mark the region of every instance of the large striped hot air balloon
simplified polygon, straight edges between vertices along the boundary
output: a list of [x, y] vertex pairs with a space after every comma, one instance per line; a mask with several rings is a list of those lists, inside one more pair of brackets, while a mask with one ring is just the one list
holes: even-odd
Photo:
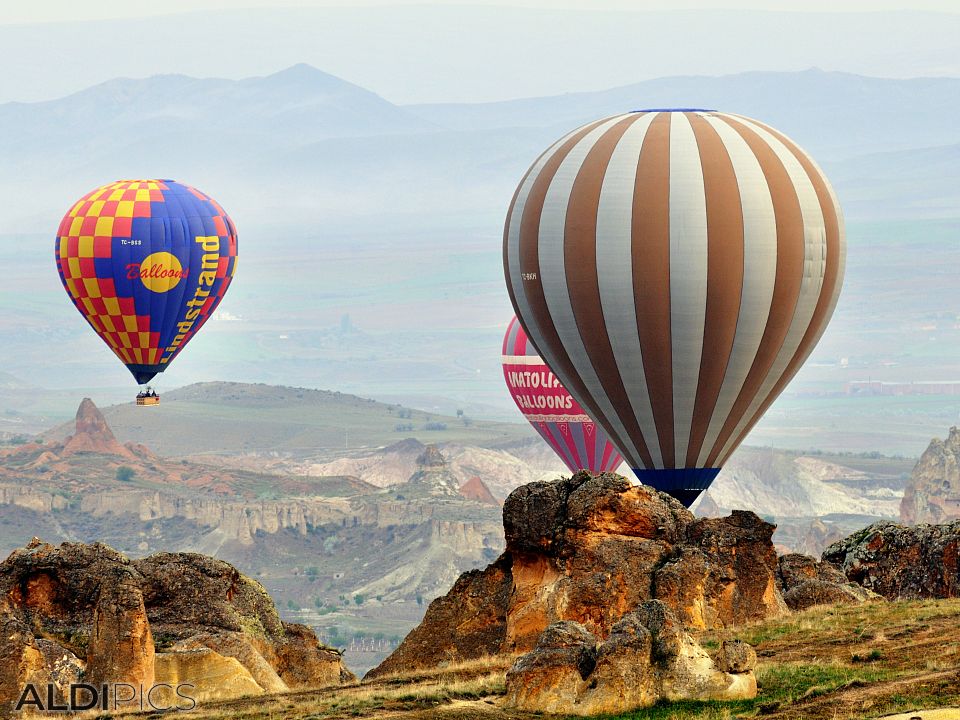
[[810, 355], [832, 315], [842, 285], [845, 245], [841, 210], [827, 179], [809, 156], [784, 134], [756, 120], [710, 110], [641, 110], [590, 123], [561, 138], [534, 163], [518, 187], [506, 221], [504, 247], [505, 278], [516, 313], [545, 360], [588, 413], [601, 424], [644, 482], [691, 504]]
[[236, 270], [237, 234], [232, 221], [214, 200], [194, 188], [169, 180], [122, 180], [97, 188], [75, 202], [62, 220], [54, 249], [60, 278], [74, 305], [140, 384], [145, 384], [167, 367], [214, 312], [228, 288]]
[[585, 469], [595, 473], [615, 470], [622, 462], [621, 456], [604, 431], [592, 421], [539, 356], [517, 319], [513, 318], [507, 329], [502, 348], [502, 362], [505, 381], [511, 395], [519, 410], [572, 472]]

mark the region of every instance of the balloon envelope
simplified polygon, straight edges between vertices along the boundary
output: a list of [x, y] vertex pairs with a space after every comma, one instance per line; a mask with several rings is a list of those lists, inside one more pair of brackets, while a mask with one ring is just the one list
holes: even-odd
[[621, 456], [604, 431], [587, 416], [579, 404], [559, 382], [554, 374], [542, 360], [517, 319], [513, 318], [505, 335], [502, 351], [502, 362], [505, 381], [515, 403], [525, 417], [572, 472], [585, 469], [595, 473], [615, 470], [622, 462]]
[[809, 156], [785, 135], [755, 120], [710, 110], [638, 111], [590, 123], [561, 138], [536, 161], [518, 187], [505, 224], [504, 271], [513, 306], [544, 359], [587, 412], [601, 424], [642, 480], [690, 505], [809, 356], [830, 319], [841, 289], [845, 250], [841, 209], [826, 178]]
[[237, 258], [237, 232], [231, 220], [214, 200], [194, 188], [170, 180], [124, 180], [105, 185], [86, 194], [72, 206], [61, 222], [55, 247], [56, 264], [64, 287], [81, 314], [142, 385], [164, 370], [215, 311], [235, 274]]

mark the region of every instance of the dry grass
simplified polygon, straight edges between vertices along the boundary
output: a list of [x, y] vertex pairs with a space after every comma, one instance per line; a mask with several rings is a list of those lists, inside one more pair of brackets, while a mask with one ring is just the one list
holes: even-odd
[[[760, 661], [757, 671], [760, 693], [754, 701], [664, 704], [618, 716], [616, 720], [732, 720], [742, 718], [789, 720], [859, 720], [894, 713], [960, 704], [960, 600], [954, 601], [876, 602], [863, 605], [818, 608], [731, 631], [705, 632], [699, 638], [708, 649], [717, 647], [724, 638], [739, 637], [755, 645]], [[529, 720], [538, 716], [500, 709], [497, 702], [504, 691], [504, 676], [512, 658], [487, 657], [434, 669], [384, 677], [368, 683], [205, 705], [189, 714], [198, 720], [241, 720], [263, 718], [267, 720], [373, 718], [397, 718], [401, 720], [487, 720], [494, 718]]]

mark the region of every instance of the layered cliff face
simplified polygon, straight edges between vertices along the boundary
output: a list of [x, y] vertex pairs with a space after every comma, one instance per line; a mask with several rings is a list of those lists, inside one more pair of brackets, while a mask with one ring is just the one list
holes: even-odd
[[909, 525], [923, 523], [944, 523], [960, 518], [960, 429], [951, 426], [947, 440], [933, 439], [921, 457], [912, 473], [900, 506], [900, 521]]
[[283, 623], [264, 588], [225, 562], [195, 554], [165, 553], [134, 562], [105, 545], [65, 543], [57, 547], [37, 541], [12, 553], [0, 567], [0, 704], [7, 709], [27, 682], [55, 685], [61, 700], [77, 677], [96, 685], [122, 683], [148, 688], [157, 683], [193, 682], [200, 696], [210, 699], [335, 684], [351, 679], [337, 652], [321, 646], [309, 628]]
[[777, 616], [787, 611], [777, 584], [777, 557], [771, 541], [774, 526], [745, 511], [720, 519], [697, 519], [676, 500], [614, 474], [594, 476], [582, 471], [569, 479], [534, 483], [516, 489], [505, 502], [503, 513], [507, 550], [488, 568], [463, 574], [446, 596], [433, 601], [423, 621], [388, 659], [370, 673], [375, 676], [436, 665], [440, 662], [531, 650], [546, 627], [558, 621], [575, 621], [601, 640], [621, 618], [649, 599], [661, 599], [687, 626], [699, 628], [721, 627]]

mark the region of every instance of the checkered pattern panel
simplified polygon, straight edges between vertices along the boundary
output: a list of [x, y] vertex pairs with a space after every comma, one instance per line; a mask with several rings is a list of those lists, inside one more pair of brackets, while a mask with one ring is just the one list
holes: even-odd
[[[162, 371], [210, 317], [225, 294], [236, 269], [237, 239], [235, 226], [217, 202], [193, 188], [166, 180], [123, 180], [99, 187], [75, 202], [61, 222], [55, 247], [56, 264], [62, 281], [75, 306], [122, 362], [129, 366], [156, 366], [156, 372]], [[168, 292], [153, 291], [140, 280], [139, 263], [156, 250], [176, 258], [184, 268], [183, 285]], [[197, 247], [201, 237], [219, 237], [215, 283], [205, 291], [204, 304], [187, 332], [182, 331], [189, 308], [184, 306], [196, 290], [202, 257], [207, 258]]]

